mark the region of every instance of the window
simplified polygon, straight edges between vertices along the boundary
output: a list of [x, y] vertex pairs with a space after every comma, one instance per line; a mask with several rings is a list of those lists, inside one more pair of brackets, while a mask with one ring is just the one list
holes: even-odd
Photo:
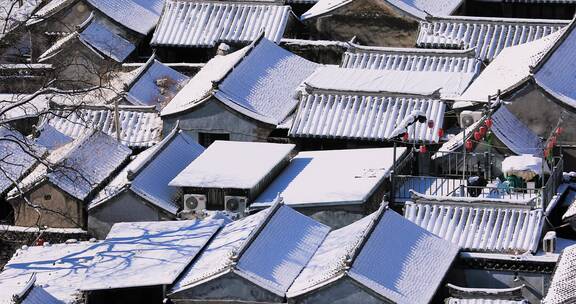
[[202, 146], [207, 147], [211, 145], [214, 141], [218, 140], [222, 140], [229, 141], [231, 136], [227, 133], [204, 133], [200, 132], [198, 136], [199, 140], [199, 142]]

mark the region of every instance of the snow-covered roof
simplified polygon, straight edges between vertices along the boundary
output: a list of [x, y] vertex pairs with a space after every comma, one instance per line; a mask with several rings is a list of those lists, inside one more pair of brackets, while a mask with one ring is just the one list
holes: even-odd
[[496, 137], [501, 141], [513, 152], [519, 155], [524, 154], [531, 154], [537, 156], [542, 154], [543, 144], [539, 137], [522, 122], [511, 112], [507, 108], [506, 106], [502, 105], [491, 117], [493, 121], [493, 125], [490, 129]]
[[563, 214], [562, 219], [564, 221], [571, 221], [576, 214], [576, 190], [572, 187], [566, 187], [567, 191], [565, 195], [563, 197], [563, 204], [569, 206], [565, 213]]
[[[69, 107], [61, 106], [57, 106], [50, 110], [51, 114], [46, 116], [46, 122], [65, 135], [73, 138], [77, 138], [86, 132], [90, 127], [101, 131], [115, 138], [116, 132], [114, 115], [115, 111], [113, 106], [75, 106]], [[149, 147], [159, 142], [161, 138], [162, 124], [159, 114], [155, 111], [154, 107], [136, 106], [119, 106], [120, 138], [122, 143], [131, 147]]]
[[79, 288], [84, 279], [85, 272], [91, 263], [96, 253], [105, 249], [102, 242], [80, 242], [68, 244], [54, 244], [46, 246], [33, 246], [17, 250], [0, 275], [0, 282], [28, 281], [31, 275], [35, 274], [35, 285], [31, 293], [38, 292], [38, 294], [29, 294], [23, 303], [31, 303], [38, 296], [43, 300], [36, 303], [47, 303], [70, 304], [77, 303], [80, 296]]
[[41, 4], [42, 0], [23, 0], [21, 6], [18, 0], [0, 0], [0, 40], [11, 31], [17, 27], [25, 23], [29, 19], [36, 8]]
[[439, 138], [438, 128], [442, 128], [445, 114], [445, 103], [435, 97], [385, 94], [372, 94], [349, 92], [319, 92], [306, 93], [302, 96], [293, 125], [289, 131], [289, 137], [301, 137], [347, 139], [378, 141], [384, 141], [390, 139], [392, 133], [405, 118], [417, 110], [423, 111], [429, 120], [434, 120], [434, 128], [429, 128], [426, 123], [417, 122], [408, 127], [409, 141], [437, 142]]
[[[172, 292], [193, 288], [198, 285], [225, 272], [230, 271], [238, 274], [245, 279], [283, 298], [289, 287], [316, 251], [328, 233], [330, 228], [286, 206], [277, 203], [274, 206], [256, 214], [227, 225], [219, 232], [199, 257], [173, 287]], [[286, 233], [286, 228], [290, 228], [290, 233]]]
[[576, 94], [573, 89], [576, 83], [571, 76], [576, 72], [576, 56], [572, 50], [576, 44], [576, 20], [575, 18], [567, 29], [555, 43], [545, 56], [540, 61], [534, 69], [535, 71], [534, 78], [537, 84], [549, 93], [559, 100], [571, 106], [576, 108]]
[[575, 265], [576, 261], [576, 245], [569, 246], [563, 250], [557, 263], [548, 289], [546, 295], [542, 301], [543, 304], [559, 304], [574, 303], [576, 300], [576, 291], [574, 287], [576, 284], [576, 269]]
[[425, 48], [476, 48], [476, 56], [481, 60], [486, 60], [490, 61], [500, 53], [504, 48], [536, 40], [559, 30], [569, 24], [566, 20], [526, 19], [483, 17], [471, 17], [451, 16], [438, 18], [432, 17], [421, 23], [419, 34], [417, 40], [417, 46]]
[[111, 58], [117, 62], [122, 62], [137, 48], [130, 42], [111, 30], [108, 25], [94, 18], [90, 22], [79, 34], [80, 38], [94, 48], [106, 56]]
[[461, 96], [456, 99], [463, 100], [485, 102], [489, 101], [489, 96], [493, 96], [497, 95], [499, 91], [505, 92], [522, 84], [531, 76], [533, 67], [538, 63], [564, 32], [566, 30], [560, 30], [541, 38], [526, 43], [505, 48], [495, 58], [472, 83]]
[[287, 160], [289, 153], [296, 147], [292, 144], [284, 144], [249, 142], [219, 141], [215, 141], [197, 158], [173, 179], [169, 184], [170, 186], [187, 187], [219, 188], [251, 189], [259, 183], [275, 168], [280, 164]]
[[164, 0], [86, 0], [94, 7], [107, 16], [125, 27], [143, 35], [147, 35], [156, 25], [160, 17], [164, 3]]
[[296, 89], [302, 81], [311, 74], [318, 65], [302, 58], [285, 50], [263, 37], [250, 46], [231, 54], [224, 56], [218, 56], [210, 61], [172, 100], [162, 111], [162, 115], [168, 115], [189, 109], [212, 95], [228, 106], [245, 115], [261, 121], [273, 124], [277, 124], [284, 120], [294, 109], [298, 102], [294, 95]]
[[165, 221], [120, 223], [114, 224], [103, 243], [106, 249], [96, 254], [93, 264], [87, 269], [85, 278], [81, 286], [81, 290], [85, 291], [163, 285], [171, 285], [188, 265], [200, 252], [222, 225], [222, 221], [210, 221], [190, 220], [188, 221]]
[[[111, 137], [99, 131], [89, 131], [76, 140], [57, 149], [50, 153], [46, 160], [53, 167], [49, 171], [45, 164], [40, 164], [19, 183], [19, 188], [24, 192], [45, 181], [49, 181], [54, 185], [78, 200], [82, 201], [87, 197], [118, 169], [131, 154], [131, 150]], [[11, 198], [22, 194], [14, 188], [9, 194]]]
[[[459, 0], [433, 1], [427, 0], [378, 0], [377, 2], [397, 12], [398, 14], [410, 16], [413, 18], [424, 20], [428, 16], [432, 15], [437, 16], [443, 16], [450, 15], [459, 8], [463, 1]], [[301, 19], [304, 20], [327, 14], [339, 8], [349, 4], [354, 0], [321, 0], [309, 10], [302, 15]]]
[[33, 117], [37, 117], [41, 114], [45, 113], [49, 106], [50, 99], [60, 98], [54, 94], [43, 94], [35, 96], [24, 94], [0, 94], [0, 108], [2, 108], [0, 118], [1, 122], [6, 122]]
[[375, 70], [342, 68], [334, 66], [321, 66], [309, 77], [304, 81], [306, 85], [319, 89], [326, 90], [331, 90], [365, 92], [380, 92], [401, 93], [421, 95], [431, 95], [438, 91], [443, 96], [447, 97], [460, 95], [468, 86], [475, 76], [475, 72], [468, 72], [464, 71], [457, 73], [453, 72], [427, 71], [385, 70]]
[[49, 150], [49, 151], [53, 151], [74, 140], [75, 139], [64, 134], [50, 125], [45, 123], [40, 127], [38, 131], [39, 135], [34, 139], [35, 143]]
[[341, 67], [348, 68], [386, 70], [415, 71], [426, 71], [464, 73], [472, 72], [479, 73], [481, 62], [477, 60], [473, 49], [463, 50], [428, 49], [414, 48], [400, 48], [382, 47], [364, 46], [356, 45], [351, 43], [343, 56]]
[[151, 44], [162, 46], [197, 47], [213, 47], [221, 42], [230, 43], [249, 43], [256, 40], [263, 31], [266, 38], [279, 44], [291, 14], [290, 6], [272, 2], [266, 3], [250, 3], [231, 1], [224, 1], [220, 2], [206, 1], [166, 0], [164, 11], [152, 38]]
[[530, 303], [526, 300], [509, 300], [491, 299], [475, 298], [465, 299], [455, 298], [451, 297], [451, 298], [446, 299], [446, 304], [528, 304]]
[[542, 209], [534, 209], [529, 206], [522, 206], [518, 204], [492, 204], [481, 202], [469, 202], [462, 198], [462, 202], [435, 202], [431, 201], [417, 202], [406, 202], [404, 216], [409, 220], [446, 240], [450, 241], [467, 251], [522, 254], [528, 252], [536, 252], [543, 223], [543, 214]]
[[458, 253], [458, 248], [402, 218], [402, 216], [382, 206], [379, 211], [359, 221], [330, 233], [288, 291], [288, 298], [302, 297], [346, 275], [358, 285], [387, 302], [400, 303], [429, 303]]
[[[272, 205], [279, 194], [282, 198], [284, 203], [292, 207], [303, 207], [358, 204], [364, 203], [389, 174], [393, 164], [393, 148], [378, 148], [372, 149], [335, 150], [325, 151], [301, 152], [293, 158], [288, 166], [249, 207], [256, 208]], [[397, 148], [397, 157], [401, 159], [407, 148]]]
[[129, 102], [136, 105], [155, 106], [160, 108], [169, 102], [190, 78], [171, 68], [157, 60], [152, 55], [145, 65], [141, 67], [136, 76], [128, 86], [126, 98]]
[[[39, 9], [26, 21], [26, 25], [29, 26], [42, 21], [59, 12], [66, 7], [71, 4], [77, 2], [74, 0], [51, 0], [46, 3]], [[9, 1], [11, 0], [4, 0]]]
[[103, 204], [117, 195], [128, 189], [146, 201], [170, 213], [175, 215], [179, 208], [177, 200], [178, 188], [168, 186], [169, 182], [204, 151], [204, 148], [197, 143], [189, 136], [176, 128], [158, 144], [141, 153], [132, 161], [102, 190], [97, 194], [88, 207], [89, 210]]
[[3, 194], [17, 182], [18, 182], [27, 174], [39, 163], [38, 159], [42, 158], [47, 150], [26, 138], [16, 130], [12, 130], [2, 126], [0, 129], [0, 193]]

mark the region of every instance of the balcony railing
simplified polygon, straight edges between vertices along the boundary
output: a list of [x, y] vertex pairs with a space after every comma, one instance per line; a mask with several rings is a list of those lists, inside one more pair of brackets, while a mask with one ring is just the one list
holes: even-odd
[[555, 158], [553, 161], [552, 173], [547, 179], [543, 188], [520, 188], [516, 187], [510, 188], [500, 188], [490, 184], [486, 186], [476, 186], [468, 185], [468, 181], [461, 178], [426, 176], [396, 175], [395, 180], [394, 198], [396, 203], [403, 203], [411, 198], [410, 190], [412, 190], [426, 195], [439, 196], [473, 197], [486, 198], [496, 198], [513, 201], [527, 201], [535, 198], [535, 205], [545, 208], [556, 193], [557, 188], [562, 181], [563, 163], [563, 158]]

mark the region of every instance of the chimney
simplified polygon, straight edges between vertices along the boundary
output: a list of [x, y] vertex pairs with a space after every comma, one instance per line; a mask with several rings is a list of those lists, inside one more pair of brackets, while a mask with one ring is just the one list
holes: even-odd
[[217, 55], [226, 55], [230, 53], [230, 46], [224, 43], [220, 43], [217, 50]]
[[554, 253], [556, 250], [556, 240], [557, 240], [555, 231], [551, 231], [547, 232], [543, 240], [543, 249], [545, 253]]

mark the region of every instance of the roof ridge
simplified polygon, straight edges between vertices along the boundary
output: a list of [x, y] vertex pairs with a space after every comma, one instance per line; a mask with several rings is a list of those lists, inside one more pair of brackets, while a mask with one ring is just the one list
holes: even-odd
[[385, 97], [398, 97], [415, 98], [426, 99], [441, 100], [440, 96], [436, 92], [436, 91], [429, 94], [405, 93], [401, 92], [375, 91], [349, 90], [326, 89], [315, 87], [311, 85], [306, 82], [302, 82], [305, 87], [304, 91], [300, 100], [306, 95], [320, 94], [341, 95], [359, 96], [360, 95], [364, 96]]
[[419, 55], [430, 54], [446, 55], [466, 57], [475, 58], [475, 48], [459, 49], [441, 49], [419, 48], [407, 48], [391, 47], [371, 46], [367, 46], [356, 44], [357, 43], [348, 42], [348, 47], [346, 51], [348, 53], [358, 53], [362, 52], [367, 53], [380, 53], [385, 54], [402, 53]]
[[152, 161], [155, 157], [157, 155], [165, 149], [180, 133], [179, 121], [178, 119], [175, 126], [167, 136], [159, 143], [148, 149], [156, 149], [146, 156], [146, 157], [137, 167], [132, 170], [128, 169], [127, 172], [127, 178], [130, 182], [147, 167]]
[[350, 256], [348, 258], [345, 262], [346, 271], [352, 266], [373, 232], [380, 221], [389, 208], [389, 204], [382, 202], [374, 217], [371, 221], [368, 226], [362, 234], [358, 243], [353, 247], [351, 252], [349, 252]]
[[466, 16], [465, 16], [429, 16], [424, 23], [430, 23], [446, 21], [456, 22], [459, 21], [475, 21], [485, 23], [520, 23], [543, 24], [549, 24], [568, 25], [570, 22], [570, 20], [555, 19], [539, 19], [517, 18], [493, 17]]
[[270, 209], [265, 217], [251, 233], [248, 237], [243, 243], [230, 258], [233, 263], [233, 267], [235, 267], [236, 263], [241, 259], [243, 255], [259, 235], [260, 233], [266, 226], [271, 220], [277, 212], [284, 204], [282, 197], [278, 197], [275, 202], [270, 208]]
[[[532, 75], [536, 74], [555, 52], [560, 45], [562, 45], [566, 38], [573, 32], [576, 25], [576, 16], [569, 24], [564, 31], [560, 36], [556, 38], [556, 41], [552, 45], [546, 52], [539, 60], [535, 66], [530, 69]], [[546, 36], [540, 39], [544, 39]]]

